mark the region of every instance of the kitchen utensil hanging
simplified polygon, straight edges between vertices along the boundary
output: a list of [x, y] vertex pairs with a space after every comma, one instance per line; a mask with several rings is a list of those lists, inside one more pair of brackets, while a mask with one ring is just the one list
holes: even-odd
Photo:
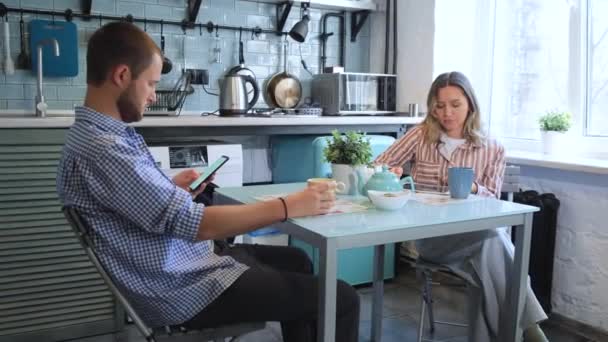
[[29, 55], [28, 46], [26, 42], [26, 38], [25, 25], [23, 18], [23, 12], [21, 12], [20, 17], [20, 52], [17, 58], [16, 68], [28, 70], [31, 69], [31, 60]]
[[4, 61], [3, 65], [4, 71], [6, 75], [13, 75], [15, 71], [15, 66], [11, 56], [10, 47], [10, 34], [9, 29], [8, 16], [7, 15], [3, 18], [5, 19], [4, 24]]
[[295, 108], [301, 100], [302, 92], [302, 87], [298, 78], [288, 72], [287, 65], [287, 51], [288, 43], [286, 39], [283, 43], [283, 61], [284, 71], [276, 73], [267, 80], [264, 89], [264, 99], [269, 106], [273, 108], [281, 108], [286, 109]]
[[227, 75], [241, 75], [246, 76], [248, 75], [256, 79], [255, 73], [245, 65], [244, 52], [244, 45], [242, 39], [242, 29], [239, 32], [239, 46], [238, 53], [239, 65], [232, 67], [227, 73]]
[[219, 36], [219, 30], [217, 26], [216, 25], [215, 32], [214, 42], [213, 53], [213, 63], [220, 64], [222, 63], [222, 48], [223, 42]]
[[161, 38], [160, 36], [161, 42], [161, 51], [163, 55], [163, 63], [161, 73], [164, 74], [168, 74], [172, 69], [173, 65], [171, 60], [165, 56], [165, 40], [163, 28], [164, 26], [163, 20], [161, 20], [160, 24], [161, 34]]

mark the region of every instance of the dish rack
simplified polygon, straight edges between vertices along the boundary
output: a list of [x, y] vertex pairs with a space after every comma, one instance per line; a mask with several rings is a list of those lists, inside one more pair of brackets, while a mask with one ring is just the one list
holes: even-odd
[[179, 109], [180, 111], [185, 101], [186, 96], [194, 93], [194, 89], [191, 85], [191, 74], [188, 72], [183, 72], [172, 90], [156, 90], [156, 101], [149, 106], [149, 110], [154, 111], [175, 111]]
[[149, 106], [149, 110], [156, 111], [174, 111], [183, 106], [186, 96], [193, 93], [187, 90], [156, 90], [156, 101]]

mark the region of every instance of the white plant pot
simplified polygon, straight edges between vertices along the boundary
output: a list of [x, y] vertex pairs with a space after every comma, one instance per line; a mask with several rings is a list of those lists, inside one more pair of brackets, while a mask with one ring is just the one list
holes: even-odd
[[[332, 178], [337, 181], [345, 184], [345, 189], [339, 194], [352, 195], [360, 195], [359, 184], [365, 185], [367, 181], [371, 175], [368, 170], [367, 166], [363, 165], [354, 166], [345, 164], [331, 164], [332, 172]], [[364, 179], [359, 180], [360, 175], [363, 175]]]
[[542, 146], [542, 150], [544, 154], [558, 154], [564, 150], [567, 145], [566, 136], [565, 132], [549, 131], [542, 131], [541, 134]]

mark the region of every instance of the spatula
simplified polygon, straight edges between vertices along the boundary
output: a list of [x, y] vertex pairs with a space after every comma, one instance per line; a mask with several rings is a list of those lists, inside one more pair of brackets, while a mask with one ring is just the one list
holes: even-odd
[[15, 71], [15, 67], [10, 52], [10, 38], [9, 29], [8, 16], [5, 16], [4, 29], [4, 47], [5, 57], [3, 65], [4, 69], [6, 75], [13, 75]]
[[27, 70], [31, 69], [31, 60], [28, 51], [25, 36], [25, 30], [23, 16], [21, 16], [20, 23], [20, 52], [17, 58], [16, 68], [21, 69], [27, 69]]

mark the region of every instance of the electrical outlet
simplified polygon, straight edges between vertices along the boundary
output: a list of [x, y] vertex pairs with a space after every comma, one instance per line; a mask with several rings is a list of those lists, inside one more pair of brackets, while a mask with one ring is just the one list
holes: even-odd
[[208, 85], [209, 83], [209, 75], [208, 70], [204, 69], [186, 69], [186, 73], [187, 72], [191, 74], [191, 84]]

